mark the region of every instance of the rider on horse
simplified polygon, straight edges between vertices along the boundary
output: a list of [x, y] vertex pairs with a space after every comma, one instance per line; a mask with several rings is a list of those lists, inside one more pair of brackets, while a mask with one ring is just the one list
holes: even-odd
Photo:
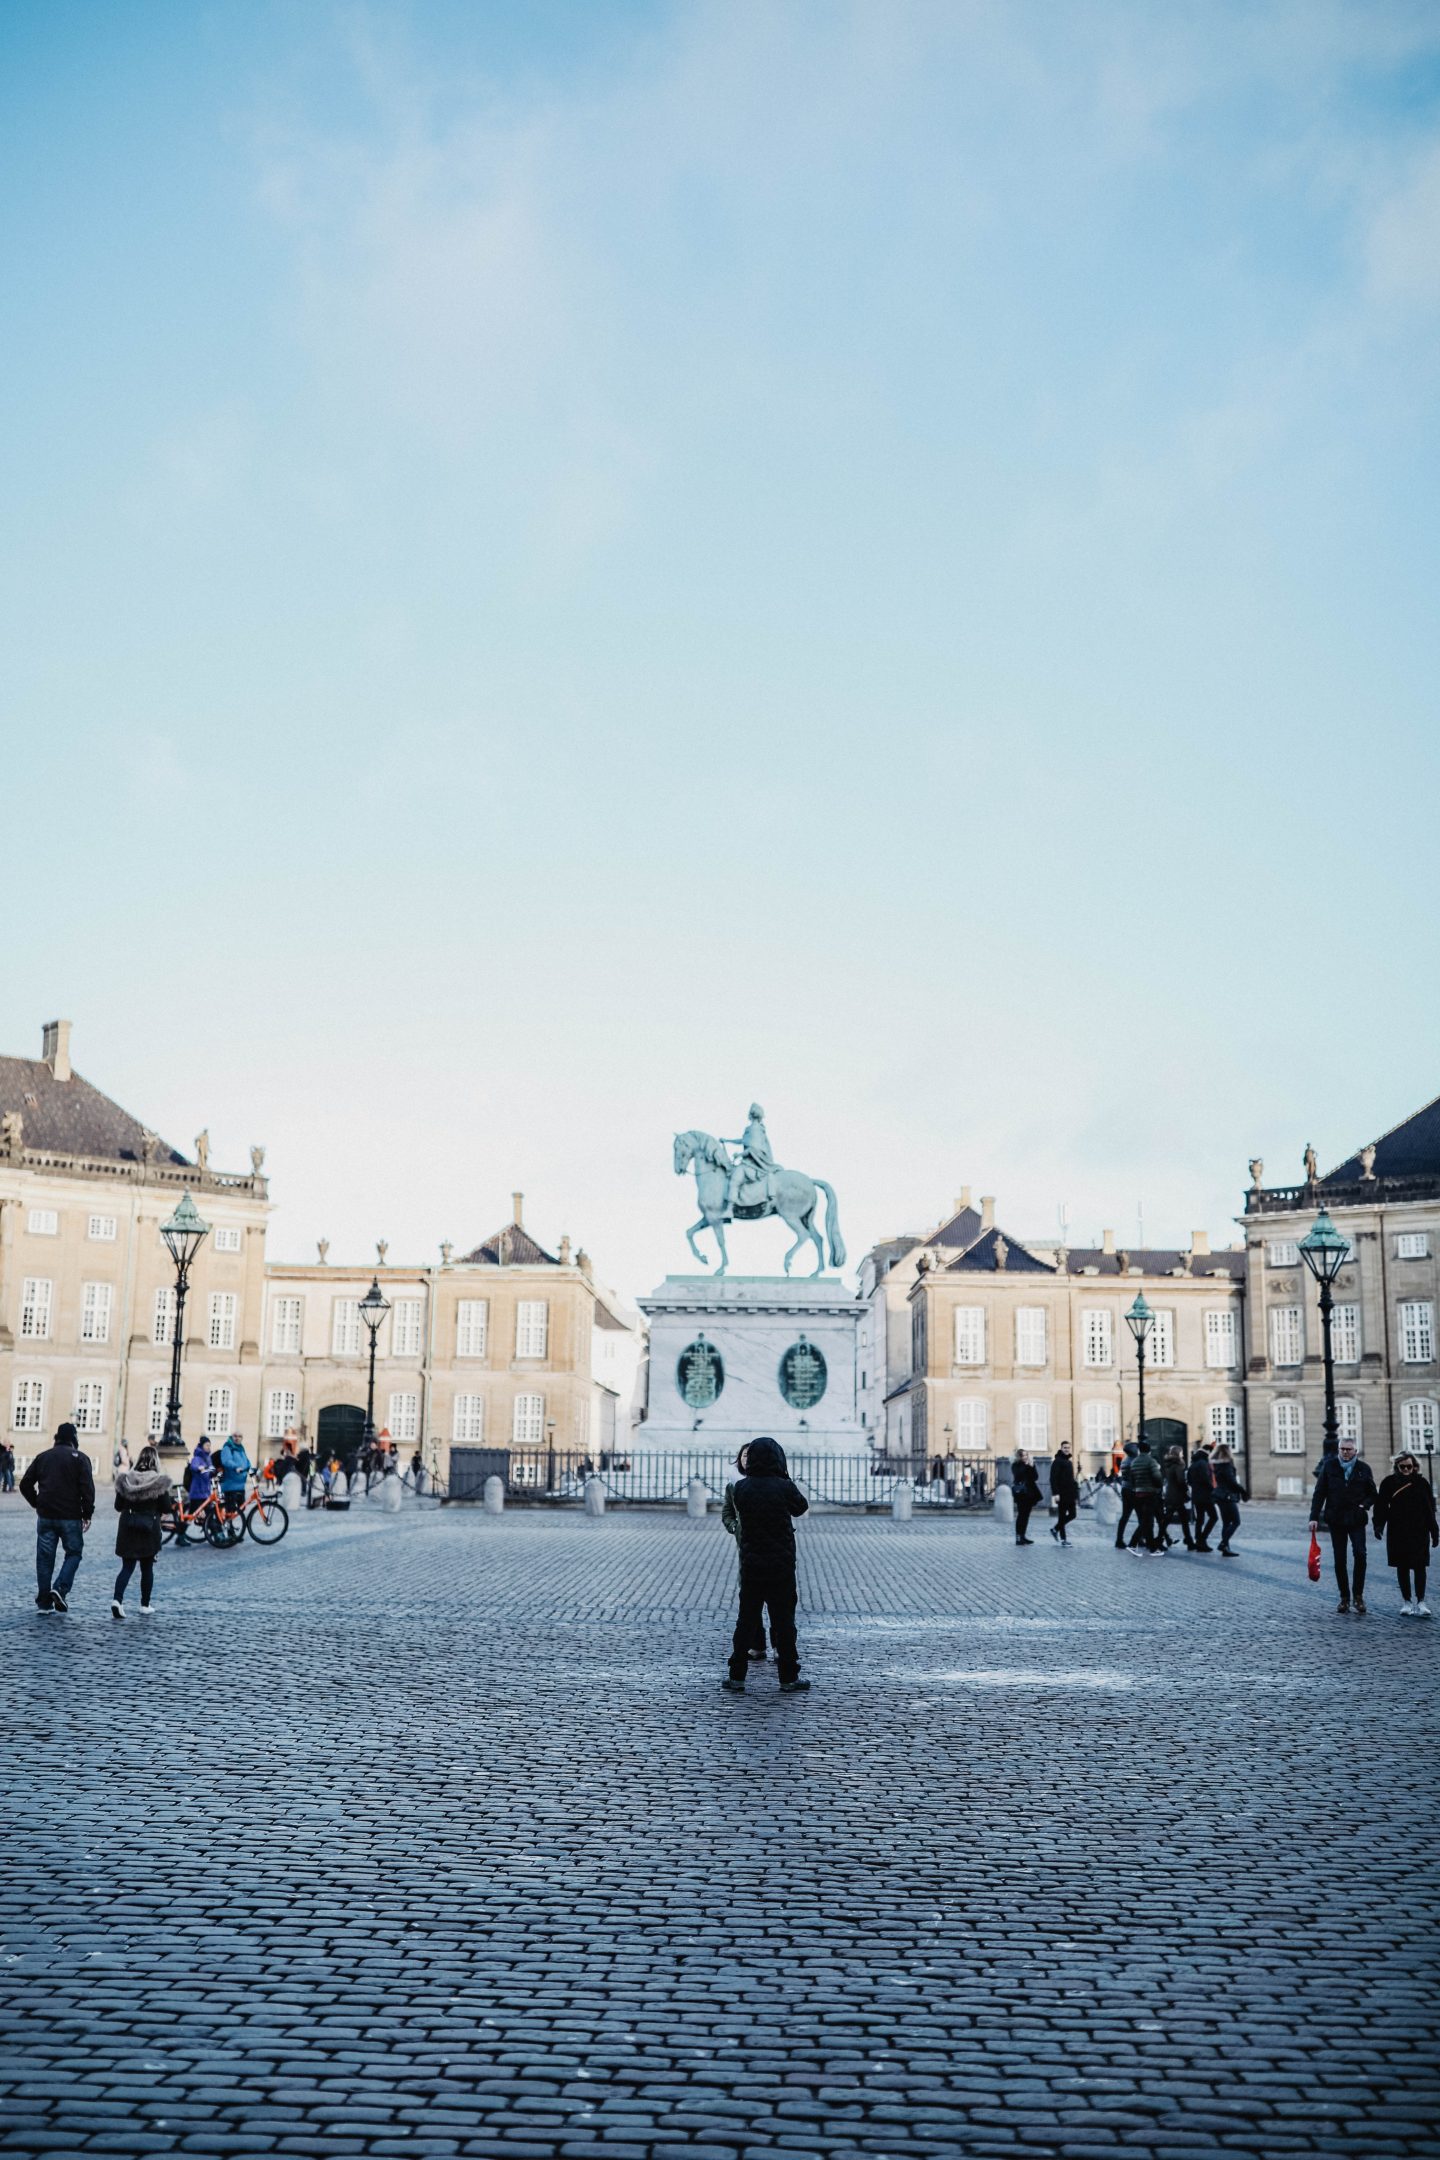
[[760, 1193], [752, 1194], [750, 1204], [769, 1206], [774, 1200], [773, 1173], [776, 1167], [765, 1127], [763, 1107], [752, 1102], [749, 1112], [749, 1120], [742, 1138], [725, 1142], [741, 1151], [732, 1169], [726, 1197], [726, 1216], [731, 1219], [741, 1186], [758, 1182], [762, 1188]]

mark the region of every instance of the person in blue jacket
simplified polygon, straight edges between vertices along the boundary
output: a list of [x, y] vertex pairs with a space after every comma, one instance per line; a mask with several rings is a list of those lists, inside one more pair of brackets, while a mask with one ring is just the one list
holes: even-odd
[[192, 1509], [210, 1496], [214, 1481], [214, 1468], [208, 1439], [201, 1438], [197, 1443], [187, 1468], [185, 1483], [187, 1497]]
[[219, 1456], [219, 1481], [221, 1497], [227, 1508], [233, 1508], [243, 1500], [252, 1466], [240, 1434], [236, 1432], [229, 1435], [223, 1444]]

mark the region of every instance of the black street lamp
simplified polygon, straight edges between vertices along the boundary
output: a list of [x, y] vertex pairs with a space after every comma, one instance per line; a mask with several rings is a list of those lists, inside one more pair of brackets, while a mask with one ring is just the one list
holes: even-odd
[[547, 1492], [553, 1495], [555, 1487], [555, 1454], [554, 1439], [557, 1421], [551, 1417], [546, 1420], [547, 1458]]
[[358, 1307], [359, 1314], [367, 1329], [369, 1337], [367, 1402], [364, 1432], [364, 1444], [367, 1450], [372, 1450], [376, 1436], [374, 1421], [375, 1364], [378, 1331], [391, 1306], [379, 1288], [377, 1275]]
[[1142, 1289], [1125, 1317], [1136, 1343], [1138, 1391], [1138, 1410], [1137, 1443], [1145, 1438], [1145, 1400], [1144, 1396], [1146, 1343], [1155, 1321], [1155, 1314], [1146, 1301]]
[[183, 1448], [180, 1413], [184, 1318], [190, 1267], [210, 1227], [200, 1217], [186, 1189], [169, 1220], [161, 1225], [160, 1232], [175, 1265], [176, 1281], [170, 1386], [161, 1443], [162, 1447]]
[[1308, 1269], [1318, 1284], [1323, 1348], [1325, 1400], [1324, 1427], [1325, 1451], [1333, 1453], [1338, 1447], [1338, 1425], [1335, 1396], [1332, 1345], [1333, 1280], [1351, 1256], [1351, 1244], [1336, 1229], [1323, 1206], [1311, 1231], [1299, 1244], [1299, 1250]]

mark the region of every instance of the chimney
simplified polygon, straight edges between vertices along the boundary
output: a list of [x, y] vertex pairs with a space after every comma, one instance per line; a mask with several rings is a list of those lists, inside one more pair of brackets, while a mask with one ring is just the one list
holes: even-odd
[[981, 1225], [982, 1231], [988, 1231], [994, 1227], [995, 1195], [981, 1196]]
[[70, 1057], [70, 1039], [72, 1023], [68, 1020], [56, 1020], [46, 1025], [43, 1032], [42, 1057], [50, 1066], [55, 1080], [63, 1082], [69, 1081], [72, 1076]]
[[971, 1188], [966, 1184], [961, 1189], [954, 1202], [954, 1213], [958, 1215], [970, 1207], [971, 1201]]
[[523, 1192], [516, 1191], [512, 1193], [512, 1216], [514, 1226], [518, 1228], [523, 1227]]
[[1207, 1230], [1193, 1230], [1191, 1235], [1190, 1252], [1194, 1257], [1209, 1256], [1211, 1251], [1209, 1235]]
[[1113, 1228], [1105, 1228], [1102, 1232], [1102, 1249], [1104, 1254], [1112, 1256], [1115, 1252], [1115, 1234]]

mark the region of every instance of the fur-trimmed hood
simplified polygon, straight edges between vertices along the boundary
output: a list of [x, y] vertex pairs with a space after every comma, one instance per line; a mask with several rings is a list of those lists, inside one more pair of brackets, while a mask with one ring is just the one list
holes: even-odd
[[171, 1480], [163, 1471], [139, 1472], [121, 1469], [115, 1476], [116, 1499], [124, 1506], [149, 1506], [168, 1499], [173, 1489]]

